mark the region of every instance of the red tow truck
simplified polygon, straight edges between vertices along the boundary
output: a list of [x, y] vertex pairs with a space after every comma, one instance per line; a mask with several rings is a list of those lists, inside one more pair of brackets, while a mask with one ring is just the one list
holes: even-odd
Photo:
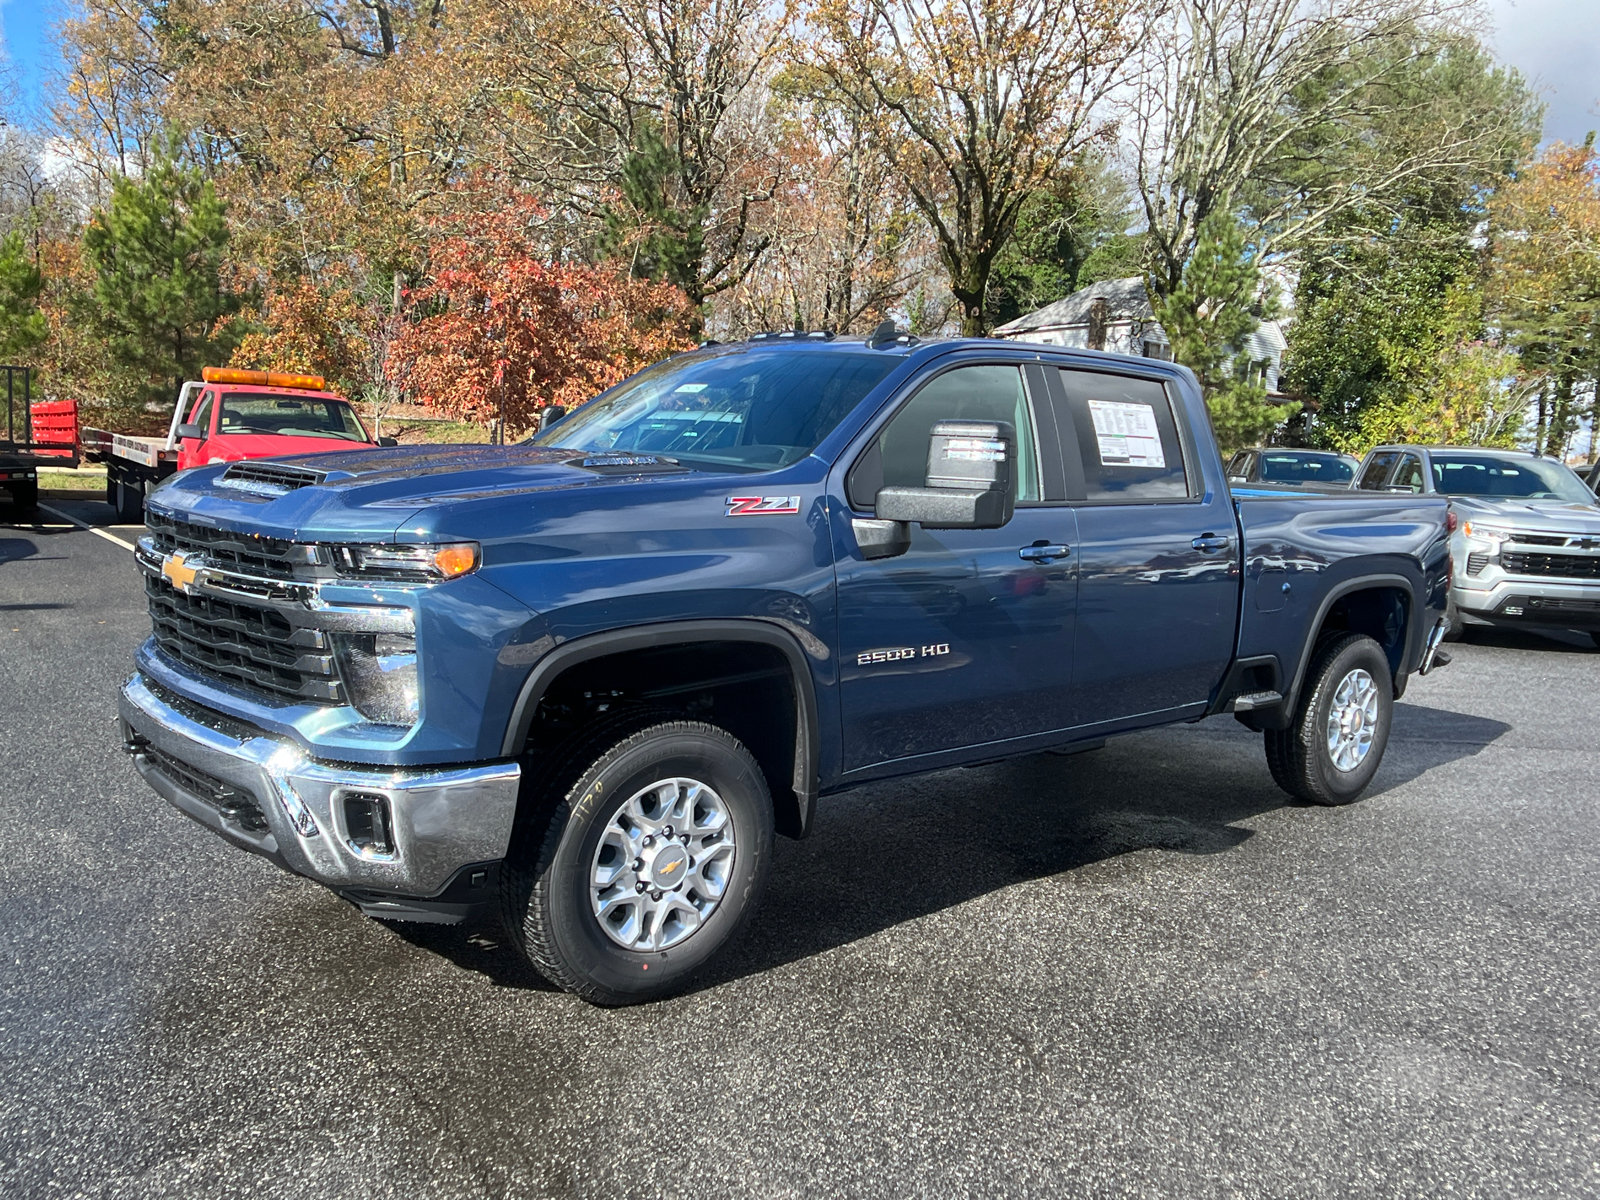
[[183, 384], [165, 437], [144, 437], [85, 427], [79, 436], [84, 459], [107, 464], [106, 501], [115, 507], [119, 523], [142, 523], [144, 498], [166, 476], [192, 467], [223, 462], [349, 449], [351, 443], [372, 446], [396, 444], [392, 438], [372, 438], [347, 400], [326, 389], [323, 376], [206, 367], [200, 380]]

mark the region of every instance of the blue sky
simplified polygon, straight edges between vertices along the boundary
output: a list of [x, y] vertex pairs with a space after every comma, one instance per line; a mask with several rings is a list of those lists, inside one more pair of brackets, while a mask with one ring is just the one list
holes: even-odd
[[[1596, 0], [1487, 0], [1494, 29], [1492, 44], [1500, 57], [1536, 82], [1548, 106], [1545, 137], [1580, 143], [1587, 131], [1600, 126], [1600, 20], [1596, 20]], [[64, 8], [62, 0], [0, 0], [0, 31], [26, 102], [36, 101], [54, 55], [48, 29]]]

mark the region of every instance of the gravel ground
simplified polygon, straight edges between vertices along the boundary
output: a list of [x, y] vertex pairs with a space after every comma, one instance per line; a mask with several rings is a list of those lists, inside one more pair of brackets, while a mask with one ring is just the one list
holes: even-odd
[[[823, 800], [813, 838], [779, 845], [765, 908], [717, 975], [692, 994], [650, 1007], [604, 1012], [544, 987], [484, 930], [375, 924], [318, 887], [228, 847], [166, 806], [141, 783], [117, 746], [114, 693], [148, 624], [128, 551], [59, 523], [0, 530], [0, 1196], [134, 1197], [937, 1196], [1600, 1196], [1600, 822], [1596, 822], [1595, 651], [1586, 637], [1477, 633], [1448, 669], [1412, 684], [1372, 794], [1343, 811], [1291, 805], [1270, 783], [1257, 739], [1228, 718], [1115, 740], [1102, 751], [941, 773]], [[110, 520], [104, 504], [70, 503], [83, 519]]]

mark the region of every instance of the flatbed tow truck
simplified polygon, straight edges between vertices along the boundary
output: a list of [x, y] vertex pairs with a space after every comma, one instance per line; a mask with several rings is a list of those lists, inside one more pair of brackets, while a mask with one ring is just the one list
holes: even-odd
[[168, 476], [191, 467], [261, 458], [352, 449], [351, 443], [368, 446], [395, 445], [393, 438], [372, 438], [347, 400], [326, 389], [323, 376], [227, 368], [206, 367], [200, 380], [183, 383], [164, 437], [141, 436], [85, 427], [78, 436], [84, 459], [107, 466], [106, 501], [115, 508], [121, 524], [142, 523], [144, 499]]
[[4, 437], [0, 439], [0, 487], [11, 495], [14, 516], [31, 516], [38, 508], [38, 468], [48, 465], [78, 465], [77, 444], [38, 439], [34, 426], [31, 390], [32, 368], [16, 366], [0, 366], [3, 373], [7, 406]]

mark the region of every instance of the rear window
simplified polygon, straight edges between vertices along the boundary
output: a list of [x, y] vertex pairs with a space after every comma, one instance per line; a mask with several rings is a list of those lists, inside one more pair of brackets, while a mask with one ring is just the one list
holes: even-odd
[[1269, 452], [1262, 455], [1260, 477], [1266, 481], [1288, 483], [1316, 482], [1321, 483], [1347, 484], [1354, 478], [1354, 469], [1350, 463], [1336, 455], [1326, 455], [1279, 452]]
[[1189, 491], [1177, 426], [1165, 388], [1158, 381], [1094, 372], [1062, 369], [1061, 376], [1070, 415], [1082, 455], [1087, 499], [1131, 502], [1188, 497]]
[[221, 434], [265, 434], [301, 437], [316, 437], [363, 442], [370, 440], [349, 404], [342, 400], [252, 393], [223, 393], [217, 431]]
[[804, 457], [903, 360], [898, 356], [869, 351], [771, 350], [735, 346], [669, 359], [647, 369], [585, 405], [531, 440], [532, 444], [591, 452], [655, 453], [692, 467], [767, 470], [788, 465]]

